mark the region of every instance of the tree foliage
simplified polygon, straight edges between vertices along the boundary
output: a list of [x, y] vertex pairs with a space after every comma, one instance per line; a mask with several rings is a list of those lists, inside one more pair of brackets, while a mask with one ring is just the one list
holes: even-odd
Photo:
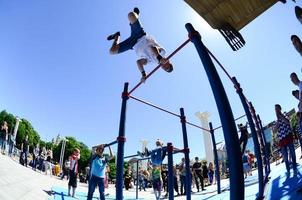
[[[41, 147], [46, 147], [46, 149], [53, 149], [53, 161], [60, 162], [60, 156], [62, 144], [61, 140], [58, 145], [57, 145], [52, 142], [47, 142], [42, 140], [38, 132], [36, 131], [28, 120], [23, 118], [19, 124], [18, 132], [17, 133], [16, 144], [17, 148], [20, 148], [22, 142], [27, 134], [28, 136], [30, 148], [31, 153], [34, 146], [39, 143]], [[79, 148], [81, 152], [81, 156], [79, 162], [79, 171], [84, 170], [86, 166], [88, 166], [91, 154], [90, 149], [83, 143], [78, 141], [73, 137], [66, 137], [67, 141], [66, 144], [64, 157], [64, 161], [72, 154], [75, 148]], [[14, 128], [16, 121], [16, 116], [4, 110], [0, 112], [0, 124], [2, 124], [5, 120], [8, 124], [10, 134], [13, 133]]]

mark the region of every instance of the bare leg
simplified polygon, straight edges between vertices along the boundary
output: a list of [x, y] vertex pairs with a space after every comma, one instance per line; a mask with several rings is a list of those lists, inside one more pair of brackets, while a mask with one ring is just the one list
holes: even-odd
[[76, 196], [75, 195], [75, 192], [76, 188], [74, 187], [72, 187], [72, 197]]
[[70, 197], [70, 194], [71, 186], [68, 186], [68, 194]]

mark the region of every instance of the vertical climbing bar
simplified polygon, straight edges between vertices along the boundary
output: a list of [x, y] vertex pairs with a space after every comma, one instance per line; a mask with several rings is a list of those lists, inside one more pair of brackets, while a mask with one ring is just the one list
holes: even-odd
[[264, 151], [265, 155], [267, 164], [267, 172], [266, 176], [267, 178], [271, 170], [270, 167], [270, 159], [268, 150], [267, 141], [265, 137], [264, 129], [262, 123], [260, 116], [257, 113], [257, 118], [260, 128], [262, 132], [265, 145], [265, 153]]
[[223, 85], [215, 67], [203, 43], [202, 43], [200, 34], [194, 29], [192, 25], [188, 23], [186, 26], [191, 40], [194, 44], [196, 48], [202, 62], [212, 89], [218, 110], [223, 129], [224, 137], [227, 149], [228, 161], [230, 172], [230, 200], [244, 200], [244, 181], [242, 159], [237, 159], [241, 157], [241, 152], [239, 144], [239, 140], [235, 123], [233, 115], [227, 96], [223, 87]]
[[[262, 131], [258, 122], [258, 119], [257, 118], [255, 109], [252, 103], [253, 102], [249, 102], [249, 105], [250, 111], [255, 122], [255, 125], [257, 129], [258, 139], [260, 142], [261, 152], [260, 150], [261, 156], [265, 157], [264, 158], [265, 172], [267, 174], [268, 174], [268, 170], [267, 166], [268, 164], [266, 158], [265, 159], [266, 153], [265, 154], [266, 150], [264, 139], [264, 134], [263, 136]], [[264, 180], [268, 178], [269, 177], [264, 177], [266, 178], [262, 180], [265, 181], [267, 180]]]
[[236, 93], [237, 92], [239, 96], [244, 109], [246, 114], [247, 119], [249, 123], [250, 128], [254, 144], [254, 148], [256, 157], [257, 158], [258, 176], [259, 183], [258, 186], [258, 194], [257, 199], [262, 199], [263, 197], [264, 190], [263, 177], [263, 167], [261, 154], [260, 147], [258, 139], [257, 133], [253, 119], [252, 115], [249, 109], [249, 105], [248, 105], [242, 89], [240, 86], [240, 85], [235, 77], [233, 77], [232, 80], [236, 89]]
[[189, 154], [188, 141], [186, 125], [186, 118], [184, 113], [184, 109], [182, 108], [180, 108], [180, 116], [182, 126], [183, 138], [184, 149], [185, 161], [185, 165], [186, 175], [185, 184], [186, 198], [187, 200], [191, 200], [191, 183], [192, 177], [191, 179], [190, 161]]
[[221, 191], [220, 174], [218, 158], [218, 154], [217, 151], [215, 138], [214, 131], [211, 121], [209, 124], [211, 136], [212, 138], [213, 149], [214, 155], [215, 169], [215, 173], [217, 185], [217, 193], [220, 194], [221, 192]]
[[119, 130], [119, 137], [117, 138], [118, 142], [117, 160], [116, 167], [116, 199], [119, 200], [123, 200], [123, 184], [124, 164], [124, 152], [125, 134], [125, 130], [126, 114], [127, 100], [129, 99], [128, 94], [128, 83], [124, 83], [124, 89], [122, 95], [122, 102], [120, 119]]
[[168, 159], [168, 188], [169, 196], [169, 200], [174, 200], [174, 179], [173, 162], [173, 148], [172, 143], [167, 143]]

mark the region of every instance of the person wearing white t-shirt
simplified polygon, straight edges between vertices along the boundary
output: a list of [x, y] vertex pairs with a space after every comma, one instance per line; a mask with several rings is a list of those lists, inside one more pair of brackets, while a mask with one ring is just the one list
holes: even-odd
[[138, 8], [134, 8], [134, 10], [128, 14], [128, 18], [130, 22], [131, 31], [131, 35], [124, 41], [120, 42], [120, 32], [117, 32], [107, 37], [107, 40], [113, 40], [113, 43], [110, 49], [110, 54], [118, 54], [126, 51], [132, 49], [134, 49], [138, 57], [137, 64], [138, 68], [142, 75], [141, 81], [145, 83], [146, 77], [146, 73], [144, 69], [144, 65], [149, 64], [147, 63], [154, 62], [160, 64], [162, 69], [168, 72], [173, 72], [173, 65], [169, 61], [169, 60], [164, 57], [165, 53], [164, 48], [159, 45], [153, 37], [147, 34], [142, 27], [140, 22], [138, 18], [140, 12]]

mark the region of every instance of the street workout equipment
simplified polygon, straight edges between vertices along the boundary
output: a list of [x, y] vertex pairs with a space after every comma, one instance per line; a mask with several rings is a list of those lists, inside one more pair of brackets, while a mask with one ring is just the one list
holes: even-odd
[[[243, 94], [239, 84], [235, 77], [231, 77], [225, 69], [208, 49], [202, 43], [200, 34], [194, 29], [192, 25], [188, 23], [185, 27], [187, 28], [189, 38], [166, 58], [170, 59], [190, 41], [194, 44], [198, 53], [207, 75], [214, 96], [221, 122], [228, 156], [228, 163], [230, 171], [230, 200], [240, 200], [244, 199], [244, 185], [243, 166], [241, 156], [241, 151], [235, 121], [227, 96], [220, 78], [210, 56], [215, 60], [228, 76], [234, 85], [243, 105], [251, 130], [255, 147], [255, 152], [258, 161], [259, 183], [259, 191], [257, 199], [261, 199], [263, 196], [263, 191], [264, 187], [263, 180], [262, 161], [258, 138], [262, 136], [260, 126], [258, 130], [259, 136], [257, 134], [251, 112], [255, 114], [254, 110], [250, 109], [251, 105]], [[179, 118], [182, 126], [183, 138], [184, 145], [183, 150], [185, 157], [186, 172], [190, 171], [189, 151], [186, 124], [188, 124], [211, 133], [214, 146], [215, 147], [214, 129], [210, 123], [210, 131], [201, 127], [186, 121], [186, 119], [183, 108], [180, 108], [180, 115], [132, 96], [131, 94], [141, 86], [142, 82], [140, 82], [132, 88], [128, 93], [128, 83], [124, 83], [124, 89], [122, 93], [122, 100], [119, 129], [119, 135], [116, 141], [109, 144], [118, 144], [117, 159], [116, 190], [116, 199], [119, 200], [123, 199], [124, 148], [124, 144], [126, 140], [125, 135], [126, 112], [127, 102], [129, 98], [145, 104], [152, 107], [165, 112]], [[186, 196], [187, 200], [191, 200], [191, 174], [189, 173], [186, 177]], [[146, 76], [147, 80], [151, 75], [160, 68], [160, 64]], [[216, 168], [219, 168], [217, 154], [215, 157], [215, 162]], [[173, 199], [174, 195], [169, 195], [169, 200]], [[220, 183], [217, 191], [220, 192]], [[168, 160], [171, 159], [168, 155]]]

